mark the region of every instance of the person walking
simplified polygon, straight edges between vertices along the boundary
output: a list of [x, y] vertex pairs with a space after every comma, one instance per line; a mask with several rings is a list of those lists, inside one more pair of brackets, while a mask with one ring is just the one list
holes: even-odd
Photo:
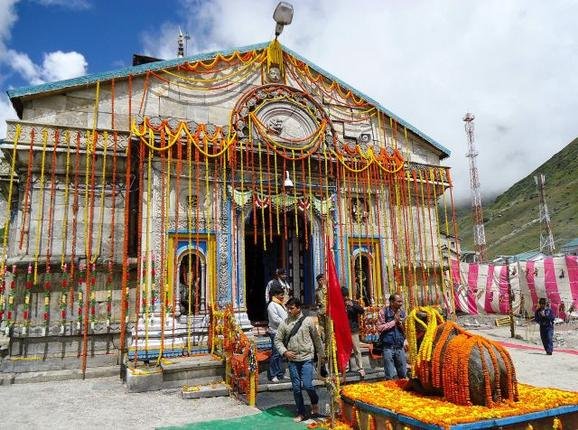
[[273, 286], [279, 286], [285, 291], [284, 302], [285, 305], [292, 293], [290, 284], [287, 281], [287, 275], [285, 269], [281, 268], [275, 269], [274, 277], [267, 284], [265, 290], [265, 303], [269, 303], [271, 299], [271, 295], [270, 291]]
[[535, 321], [539, 324], [541, 340], [547, 355], [552, 355], [553, 351], [554, 317], [549, 301], [545, 298], [540, 298], [539, 300], [538, 307], [535, 312]]
[[407, 370], [407, 360], [405, 350], [405, 336], [403, 324], [406, 316], [405, 312], [402, 308], [403, 300], [400, 294], [395, 293], [390, 295], [389, 300], [389, 306], [385, 307], [379, 312], [378, 317], [377, 329], [380, 334], [380, 340], [383, 347], [383, 353], [385, 376], [386, 380], [399, 378], [401, 379], [406, 378]]
[[293, 394], [297, 409], [297, 415], [294, 419], [295, 423], [305, 420], [306, 414], [302, 390], [307, 391], [311, 404], [311, 415], [319, 415], [319, 397], [313, 384], [314, 370], [314, 355], [317, 351], [319, 362], [325, 362], [325, 356], [324, 349], [314, 321], [309, 317], [305, 317], [301, 311], [301, 301], [296, 298], [290, 298], [286, 305], [288, 316], [286, 320], [279, 325], [275, 339], [275, 346], [281, 355], [287, 359]]
[[271, 347], [272, 351], [269, 360], [268, 377], [271, 382], [276, 383], [283, 380], [285, 372], [282, 366], [282, 358], [278, 350], [275, 346], [275, 338], [279, 326], [288, 316], [287, 312], [283, 304], [285, 292], [280, 286], [274, 285], [270, 290], [271, 299], [267, 307], [268, 321], [268, 333], [271, 340]]
[[[359, 325], [359, 317], [364, 314], [365, 311], [363, 307], [349, 298], [349, 293], [346, 287], [341, 288], [342, 293], [349, 322], [353, 347], [352, 351], [354, 360], [357, 368], [353, 368], [353, 361], [350, 357], [349, 364], [349, 369], [353, 371], [357, 371], [362, 379], [365, 377], [365, 371], [363, 368], [362, 354], [360, 348]], [[343, 377], [345, 378], [345, 371]]]

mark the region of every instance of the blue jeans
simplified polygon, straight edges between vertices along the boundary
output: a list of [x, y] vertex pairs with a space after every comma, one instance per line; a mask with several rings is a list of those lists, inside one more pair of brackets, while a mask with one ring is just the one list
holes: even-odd
[[385, 347], [383, 350], [385, 377], [386, 380], [401, 378], [399, 379], [406, 378], [407, 366], [407, 361], [405, 352], [403, 348], [391, 348]]
[[297, 414], [305, 417], [305, 407], [302, 392], [303, 390], [307, 391], [312, 405], [317, 405], [319, 401], [319, 397], [313, 384], [313, 378], [315, 366], [313, 360], [308, 360], [310, 361], [298, 362], [289, 361], [288, 364], [289, 372], [292, 384], [292, 389], [297, 409]]
[[269, 359], [268, 377], [270, 381], [273, 377], [281, 378], [284, 376], [284, 371], [282, 367], [282, 358], [274, 344], [275, 334], [269, 332], [269, 336], [271, 340], [271, 355]]
[[553, 334], [554, 328], [550, 325], [548, 326], [540, 326], [540, 335], [545, 351], [550, 354], [553, 352]]

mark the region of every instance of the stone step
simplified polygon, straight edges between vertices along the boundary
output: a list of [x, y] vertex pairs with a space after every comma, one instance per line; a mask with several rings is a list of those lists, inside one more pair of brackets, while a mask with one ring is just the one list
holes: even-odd
[[[73, 355], [66, 357], [44, 357], [41, 355], [29, 355], [25, 356], [19, 356], [5, 357], [0, 364], [0, 372], [7, 373], [47, 372], [65, 370], [75, 370], [81, 367], [82, 358], [77, 355]], [[108, 354], [100, 354], [87, 357], [87, 368], [108, 367], [118, 367], [118, 355], [116, 351], [114, 353]]]
[[[58, 381], [76, 379], [83, 379], [83, 375], [81, 369], [69, 369], [31, 372], [17, 373], [4, 373], [0, 374], [0, 385], [32, 383]], [[90, 379], [103, 377], [120, 376], [120, 366], [107, 366], [105, 367], [101, 367], [87, 368], [84, 377], [86, 379]]]
[[165, 388], [173, 388], [185, 386], [199, 386], [209, 384], [219, 384], [224, 380], [225, 372], [224, 361], [208, 354], [188, 357], [178, 357], [167, 359], [163, 359], [157, 364], [146, 366], [142, 366], [135, 368], [129, 365], [126, 370], [126, 379], [127, 387], [129, 392], [140, 392], [157, 390]]

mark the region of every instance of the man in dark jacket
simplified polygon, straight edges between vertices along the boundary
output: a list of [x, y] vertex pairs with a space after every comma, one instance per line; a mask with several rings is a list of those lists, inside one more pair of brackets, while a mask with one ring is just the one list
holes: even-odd
[[352, 361], [350, 357], [349, 366], [350, 370], [359, 372], [361, 378], [365, 377], [365, 371], [363, 368], [362, 355], [360, 349], [359, 326], [359, 317], [365, 313], [364, 308], [349, 298], [349, 293], [347, 287], [342, 287], [342, 293], [349, 322], [351, 333], [353, 347], [352, 351], [356, 366], [355, 370], [352, 365]]
[[555, 318], [551, 308], [549, 302], [546, 298], [539, 298], [539, 305], [535, 312], [535, 321], [539, 324], [540, 330], [540, 336], [547, 355], [552, 355], [553, 351], [553, 343], [554, 321]]
[[407, 360], [405, 352], [405, 336], [403, 323], [405, 319], [405, 313], [402, 309], [403, 300], [400, 294], [391, 294], [389, 298], [389, 306], [382, 309], [379, 313], [378, 318], [377, 329], [380, 333], [380, 339], [383, 347], [383, 351], [385, 375], [386, 380], [398, 378], [406, 378], [407, 368]]
[[275, 270], [273, 279], [270, 280], [266, 286], [265, 291], [265, 303], [268, 304], [271, 299], [271, 288], [275, 287], [279, 287], [283, 290], [285, 295], [283, 304], [287, 304], [286, 303], [292, 295], [292, 290], [290, 285], [287, 280], [287, 274], [284, 268], [279, 268]]

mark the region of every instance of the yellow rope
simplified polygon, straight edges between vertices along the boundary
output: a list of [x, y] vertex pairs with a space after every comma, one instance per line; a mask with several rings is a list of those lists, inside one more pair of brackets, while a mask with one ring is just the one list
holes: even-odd
[[281, 45], [276, 38], [269, 45], [266, 50], [267, 56], [267, 72], [270, 68], [274, 64], [278, 66], [282, 75], [284, 73], [284, 69], [283, 52]]
[[[447, 207], [447, 201], [446, 190], [442, 188], [442, 196], [444, 209], [444, 213], [446, 234], [448, 237], [450, 234]], [[452, 291], [451, 282], [451, 275], [449, 270], [448, 275], [445, 279], [444, 285], [446, 286], [446, 292], [448, 288]], [[438, 235], [437, 239], [440, 256], [440, 259], [442, 255], [441, 242], [441, 235], [438, 222]], [[443, 185], [447, 181], [445, 169], [439, 168], [440, 175]], [[443, 274], [442, 270], [439, 271]], [[435, 191], [435, 184], [434, 189]]]
[[[401, 212], [400, 192], [399, 187], [397, 182], [394, 182], [395, 194], [395, 200], [394, 208], [396, 219], [396, 235], [399, 239], [399, 232], [403, 233], [403, 229], [401, 219], [400, 210]], [[402, 274], [402, 286], [406, 287], [405, 269], [406, 259], [406, 245], [403, 239], [400, 244], [398, 240], [398, 263], [400, 267]], [[406, 300], [408, 295], [406, 290], [404, 292], [406, 297], [404, 297]]]
[[[263, 183], [263, 176], [262, 155], [261, 140], [257, 139], [258, 156], [259, 174], [259, 182], [260, 192], [262, 196], [264, 194]], [[260, 208], [262, 223], [263, 245], [263, 250], [267, 250], [266, 220], [265, 219], [265, 202], [260, 203]], [[253, 127], [249, 126], [249, 140], [253, 141], [252, 132]]]
[[148, 350], [149, 332], [149, 315], [151, 311], [152, 293], [152, 279], [151, 262], [153, 258], [151, 254], [150, 242], [151, 226], [151, 220], [152, 212], [151, 208], [152, 204], [152, 161], [153, 155], [152, 151], [148, 151], [147, 174], [147, 193], [146, 216], [145, 248], [146, 262], [145, 267], [146, 273], [144, 277], [145, 283], [145, 311], [144, 315], [145, 321], [145, 350]]
[[[295, 226], [295, 234], [298, 239], [299, 235], [298, 215], [298, 211], [297, 188], [297, 181], [295, 165], [295, 161], [293, 161], [292, 162], [292, 176], [295, 180], [296, 183], [294, 184], [293, 189], [294, 198], [296, 203], [295, 204], [294, 210]], [[296, 152], [292, 151], [292, 157], [290, 157], [294, 160], [295, 158], [295, 153]]]
[[48, 138], [48, 131], [43, 129], [42, 136], [42, 146], [41, 167], [39, 183], [39, 190], [40, 194], [37, 221], [37, 225], [35, 243], [34, 268], [33, 284], [37, 285], [37, 278], [38, 260], [40, 252], [40, 239], [42, 235], [43, 214], [44, 208], [44, 197], [45, 167], [46, 149]]
[[[96, 131], [98, 115], [98, 110], [100, 95], [100, 81], [97, 81], [96, 86], [95, 102], [94, 107], [92, 132], [87, 131], [86, 138], [85, 189], [84, 223], [84, 230], [85, 252], [87, 258], [90, 258], [91, 252], [88, 245], [89, 239], [88, 237], [89, 225], [93, 220], [89, 220], [89, 211], [90, 207], [89, 196], [90, 183], [89, 183], [92, 153], [96, 151], [96, 147], [98, 138]], [[89, 264], [90, 260], [86, 263]]]
[[2, 256], [0, 264], [0, 276], [4, 277], [5, 264], [7, 256], [7, 240], [10, 227], [12, 198], [14, 185], [15, 173], [15, 166], [17, 155], [17, 147], [21, 132], [21, 124], [16, 124], [15, 133], [13, 141], [13, 146], [11, 158], [10, 179], [7, 203], [6, 206], [6, 220], [3, 233], [3, 247]]
[[[188, 247], [187, 251], [190, 252], [192, 245], [192, 202], [193, 198], [192, 189], [192, 180], [193, 176], [192, 161], [192, 147], [191, 140], [188, 140], [187, 151], [188, 173], [188, 205], [187, 209], [188, 213]], [[191, 313], [191, 291], [192, 285], [189, 285], [188, 292], [188, 311], [189, 315], [187, 315], [187, 351], [190, 356], [191, 350], [191, 319], [189, 316]], [[191, 272], [191, 258], [189, 257], [189, 264], [188, 271]]]
[[[167, 126], [165, 126], [165, 131], [168, 138], [168, 144], [164, 146], [155, 146], [155, 130], [147, 125], [145, 120], [140, 129], [134, 119], [131, 126], [131, 132], [141, 140], [141, 142], [154, 151], [161, 152], [167, 151], [175, 145], [182, 135], [183, 133], [188, 137], [189, 141], [195, 144], [197, 150], [206, 157], [211, 158], [215, 158], [219, 157], [227, 151], [232, 144], [236, 143], [236, 132], [229, 132], [229, 136], [222, 139], [225, 143], [219, 152], [212, 154], [202, 148], [200, 144], [200, 139], [188, 129], [188, 125], [184, 122], [179, 122], [179, 123], [174, 132]], [[205, 136], [204, 140], [209, 138]], [[217, 137], [212, 140], [215, 141]]]
[[70, 168], [70, 132], [67, 130], [65, 133], [66, 150], [65, 171], [64, 199], [64, 210], [62, 226], [62, 232], [61, 239], [62, 243], [61, 252], [61, 267], [64, 267], [65, 261], [66, 252], [67, 244], [69, 203]]
[[[411, 273], [413, 276], [413, 285], [408, 285], [409, 288], [414, 290], [414, 294], [413, 297], [415, 297], [418, 292], [417, 285], [416, 262], [417, 262], [416, 241], [415, 233], [414, 229], [414, 213], [412, 208], [411, 181], [411, 176], [408, 169], [405, 173], [405, 180], [407, 184], [407, 194], [408, 199], [407, 204], [408, 218], [410, 241], [409, 239], [408, 243], [410, 250], [411, 261], [409, 263], [411, 266]], [[415, 303], [412, 303], [413, 306]], [[415, 221], [417, 221], [416, 217]]]
[[[426, 206], [424, 190], [424, 181], [422, 175], [422, 171], [418, 170], [420, 185], [421, 204], [422, 206], [421, 211], [422, 215], [423, 225], [422, 229], [425, 235], [423, 248], [424, 250], [424, 256], [428, 285], [428, 291], [431, 273], [430, 272], [430, 261], [433, 263], [433, 243], [431, 243], [432, 231], [429, 235], [425, 233], [429, 230], [429, 222], [432, 218], [427, 217], [426, 210]], [[428, 245], [431, 246], [431, 250], [432, 256], [431, 261], [430, 258], [430, 253]], [[428, 244], [428, 240], [430, 240], [430, 243]]]
[[[230, 73], [229, 74], [212, 78], [204, 78], [198, 79], [181, 75], [181, 74], [170, 72], [169, 70], [163, 69], [162, 72], [170, 76], [175, 77], [184, 81], [204, 84], [208, 84], [210, 83], [214, 84], [217, 82], [228, 80], [235, 76], [240, 74], [248, 69], [252, 66], [257, 62], [262, 62], [265, 58], [265, 52], [257, 55], [254, 58], [243, 64], [243, 66]], [[253, 53], [257, 53], [254, 50]], [[194, 73], [193, 71], [188, 73]]]
[[[101, 191], [100, 206], [99, 223], [99, 227], [97, 239], [96, 244], [97, 248], [97, 252], [92, 256], [91, 261], [94, 264], [100, 255], [102, 248], [102, 238], [104, 219], [105, 195], [106, 177], [107, 159], [108, 137], [108, 133], [104, 131], [103, 136], [103, 161], [102, 174]], [[92, 248], [91, 253], [92, 255]]]

